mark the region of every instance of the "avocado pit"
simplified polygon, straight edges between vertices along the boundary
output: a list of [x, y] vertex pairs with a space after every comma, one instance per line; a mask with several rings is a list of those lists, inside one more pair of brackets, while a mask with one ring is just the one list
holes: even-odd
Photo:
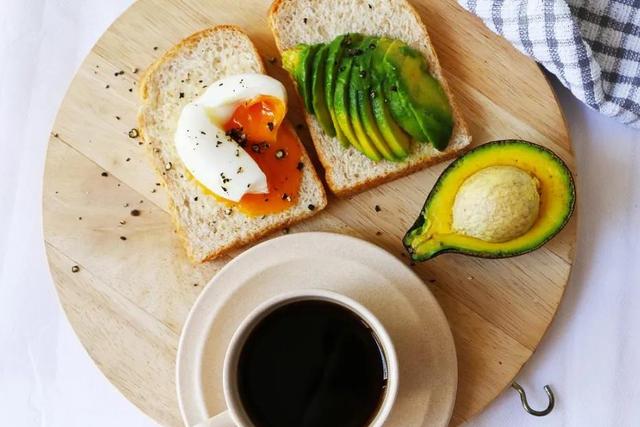
[[466, 179], [460, 187], [456, 195], [452, 212], [452, 228], [456, 232], [488, 242], [499, 243], [512, 240], [525, 234], [533, 225], [538, 217], [540, 208], [540, 183], [537, 179], [518, 167], [512, 166], [491, 166], [480, 170]]

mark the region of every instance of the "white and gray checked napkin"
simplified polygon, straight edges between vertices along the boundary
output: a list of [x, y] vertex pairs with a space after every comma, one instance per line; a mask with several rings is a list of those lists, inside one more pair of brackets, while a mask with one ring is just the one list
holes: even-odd
[[490, 29], [506, 38], [519, 50], [533, 58], [551, 72], [578, 98], [591, 107], [634, 128], [640, 128], [640, 0], [458, 0], [461, 5], [481, 18]]

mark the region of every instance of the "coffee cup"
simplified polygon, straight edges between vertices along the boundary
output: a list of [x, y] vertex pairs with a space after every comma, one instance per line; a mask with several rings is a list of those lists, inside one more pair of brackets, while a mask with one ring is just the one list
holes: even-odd
[[226, 351], [223, 368], [223, 391], [227, 410], [193, 427], [250, 427], [258, 425], [298, 426], [303, 425], [359, 425], [371, 427], [381, 427], [390, 414], [398, 391], [399, 377], [398, 361], [392, 341], [382, 324], [367, 308], [349, 297], [331, 291], [312, 289], [280, 294], [259, 305], [242, 321], [234, 333]]

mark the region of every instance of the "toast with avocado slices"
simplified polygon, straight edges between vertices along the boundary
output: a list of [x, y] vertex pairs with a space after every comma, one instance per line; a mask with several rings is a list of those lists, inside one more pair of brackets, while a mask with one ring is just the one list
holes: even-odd
[[285, 68], [290, 73], [305, 107], [306, 120], [329, 187], [337, 196], [347, 196], [457, 156], [471, 144], [471, 136], [445, 79], [425, 26], [412, 6], [406, 0], [275, 0], [269, 14], [271, 28]]
[[[324, 189], [304, 148], [285, 117], [281, 125], [287, 128], [289, 142], [300, 147], [295, 150], [299, 155], [294, 164], [295, 178], [299, 184], [297, 195], [278, 194], [280, 205], [291, 202], [283, 210], [273, 213], [254, 215], [248, 214], [236, 205], [208, 190], [185, 165], [185, 157], [178, 153], [177, 132], [185, 107], [204, 93], [207, 87], [222, 85], [219, 81], [231, 76], [264, 74], [265, 70], [260, 56], [248, 36], [236, 27], [224, 25], [204, 30], [183, 40], [152, 64], [140, 82], [141, 107], [138, 114], [139, 130], [149, 151], [153, 166], [166, 188], [169, 198], [169, 210], [189, 256], [195, 262], [203, 262], [214, 258], [234, 248], [253, 242], [269, 233], [311, 216], [324, 208], [327, 202]], [[221, 174], [224, 192], [233, 183], [231, 174]], [[239, 151], [243, 145], [239, 142], [232, 149], [236, 157], [246, 155]], [[227, 130], [225, 144], [233, 144], [238, 141]], [[260, 151], [268, 149], [268, 144], [252, 144], [250, 148], [256, 148]], [[193, 135], [204, 138], [205, 130], [191, 129]], [[288, 155], [282, 149], [273, 153], [278, 158]], [[269, 130], [273, 130], [273, 123], [269, 121]], [[285, 112], [287, 102], [281, 102]], [[270, 160], [271, 164], [277, 164], [277, 160]], [[217, 163], [227, 165], [227, 160]], [[243, 172], [237, 166], [235, 172]], [[195, 143], [194, 150], [200, 145]]]

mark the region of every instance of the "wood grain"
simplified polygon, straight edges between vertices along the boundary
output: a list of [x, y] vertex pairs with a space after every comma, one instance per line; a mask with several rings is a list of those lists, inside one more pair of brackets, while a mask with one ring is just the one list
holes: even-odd
[[[163, 425], [181, 425], [175, 396], [174, 365], [178, 336], [188, 310], [204, 285], [236, 252], [206, 265], [190, 265], [177, 238], [166, 210], [167, 196], [147, 162], [145, 148], [126, 134], [134, 126], [137, 106], [137, 82], [142, 71], [162, 52], [191, 33], [214, 24], [236, 23], [246, 30], [266, 58], [278, 55], [265, 20], [269, 1], [243, 0], [241, 8], [234, 0], [139, 0], [111, 26], [89, 54], [73, 81], [60, 110], [50, 140], [44, 180], [44, 223], [46, 246], [53, 278], [68, 318], [96, 364], [127, 398]], [[472, 417], [507, 387], [537, 346], [552, 319], [563, 294], [574, 257], [576, 218], [544, 248], [528, 255], [504, 260], [486, 260], [447, 254], [414, 267], [441, 303], [452, 327], [459, 358], [459, 391], [452, 424], [456, 425]], [[574, 161], [566, 125], [554, 95], [538, 67], [457, 6], [454, 0], [424, 1], [414, 2], [429, 30], [450, 84], [468, 122], [476, 145], [490, 140], [519, 137], [550, 147], [573, 168]], [[309, 221], [292, 228], [291, 232], [314, 230], [335, 231], [359, 236], [378, 244], [407, 262], [399, 239], [414, 220], [429, 190], [445, 165], [440, 165], [345, 200], [330, 199], [327, 210]], [[290, 115], [294, 123], [303, 123], [296, 97], [291, 97]], [[267, 64], [269, 72], [285, 82], [291, 92], [291, 84], [279, 66]], [[131, 216], [131, 209], [140, 209], [141, 216]], [[308, 136], [304, 130], [301, 135], [309, 147]]]

